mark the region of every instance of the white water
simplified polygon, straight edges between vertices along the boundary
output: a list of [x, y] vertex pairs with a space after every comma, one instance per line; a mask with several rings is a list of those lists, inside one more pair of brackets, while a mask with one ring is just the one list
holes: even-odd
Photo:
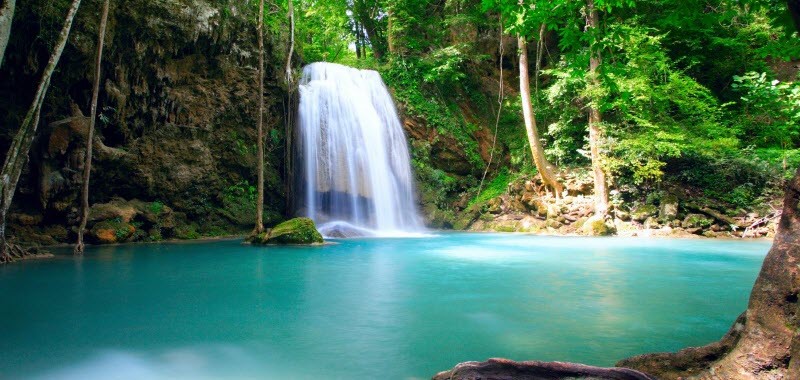
[[310, 217], [318, 224], [323, 235], [335, 237], [350, 237], [356, 235], [399, 236], [422, 233], [424, 228], [416, 208], [414, 185], [407, 142], [392, 99], [379, 74], [370, 70], [360, 70], [341, 65], [321, 62], [305, 66], [300, 83], [300, 97], [296, 152], [298, 160], [296, 167], [299, 190], [305, 195], [298, 202], [298, 213]]

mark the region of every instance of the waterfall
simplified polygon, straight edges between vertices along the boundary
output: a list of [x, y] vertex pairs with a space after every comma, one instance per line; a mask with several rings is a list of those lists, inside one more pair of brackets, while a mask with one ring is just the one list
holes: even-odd
[[407, 142], [392, 99], [380, 76], [376, 71], [360, 70], [337, 64], [319, 62], [304, 67], [299, 89], [300, 95], [297, 135], [295, 146], [297, 190], [297, 213], [314, 219], [323, 235], [331, 237], [346, 237], [363, 235], [392, 236], [422, 232], [424, 228], [417, 211], [414, 185]]

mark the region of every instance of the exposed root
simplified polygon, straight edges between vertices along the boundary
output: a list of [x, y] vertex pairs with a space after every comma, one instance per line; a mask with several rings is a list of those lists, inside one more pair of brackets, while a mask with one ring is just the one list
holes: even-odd
[[24, 248], [19, 245], [11, 243], [6, 243], [4, 248], [0, 254], [0, 265], [14, 262], [36, 256], [40, 254], [39, 250], [34, 248]]

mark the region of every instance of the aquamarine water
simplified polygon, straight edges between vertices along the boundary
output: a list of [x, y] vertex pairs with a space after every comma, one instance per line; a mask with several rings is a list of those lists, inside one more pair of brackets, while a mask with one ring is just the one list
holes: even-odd
[[209, 243], [138, 245], [92, 248], [82, 260], [67, 257], [0, 267], [0, 379], [422, 379], [462, 361], [500, 357], [581, 362], [604, 366], [631, 355], [705, 344], [722, 336], [739, 313], [743, 311], [769, 242], [550, 237], [519, 235], [451, 234], [419, 239], [368, 239], [341, 241], [334, 245], [305, 248], [250, 247], [233, 240]]

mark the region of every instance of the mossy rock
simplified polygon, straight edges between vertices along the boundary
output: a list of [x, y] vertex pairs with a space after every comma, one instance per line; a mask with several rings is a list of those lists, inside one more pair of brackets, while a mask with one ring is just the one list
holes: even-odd
[[585, 222], [581, 228], [583, 233], [590, 236], [609, 236], [615, 234], [616, 230], [614, 226], [606, 221], [602, 216], [595, 215], [591, 217]]
[[90, 236], [92, 236], [97, 243], [104, 244], [110, 244], [124, 242], [128, 241], [134, 234], [138, 230], [131, 224], [118, 219], [113, 219], [111, 220], [105, 220], [94, 225], [90, 232]]
[[176, 227], [174, 232], [176, 238], [186, 240], [194, 240], [200, 238], [200, 235], [198, 231], [197, 225], [193, 224], [183, 224]]
[[662, 198], [660, 202], [659, 213], [659, 220], [663, 223], [669, 222], [677, 217], [679, 209], [679, 201], [677, 197], [673, 194], [668, 194]]
[[651, 204], [645, 204], [647, 205], [642, 205], [635, 208], [630, 214], [631, 219], [638, 222], [643, 222], [649, 218], [657, 215], [659, 211], [658, 207]]
[[680, 225], [684, 228], [707, 228], [711, 226], [714, 221], [702, 214], [688, 214]]
[[309, 218], [296, 218], [284, 222], [267, 231], [257, 235], [249, 237], [247, 240], [254, 244], [300, 245], [319, 244], [324, 242], [322, 236], [317, 229], [313, 221]]

